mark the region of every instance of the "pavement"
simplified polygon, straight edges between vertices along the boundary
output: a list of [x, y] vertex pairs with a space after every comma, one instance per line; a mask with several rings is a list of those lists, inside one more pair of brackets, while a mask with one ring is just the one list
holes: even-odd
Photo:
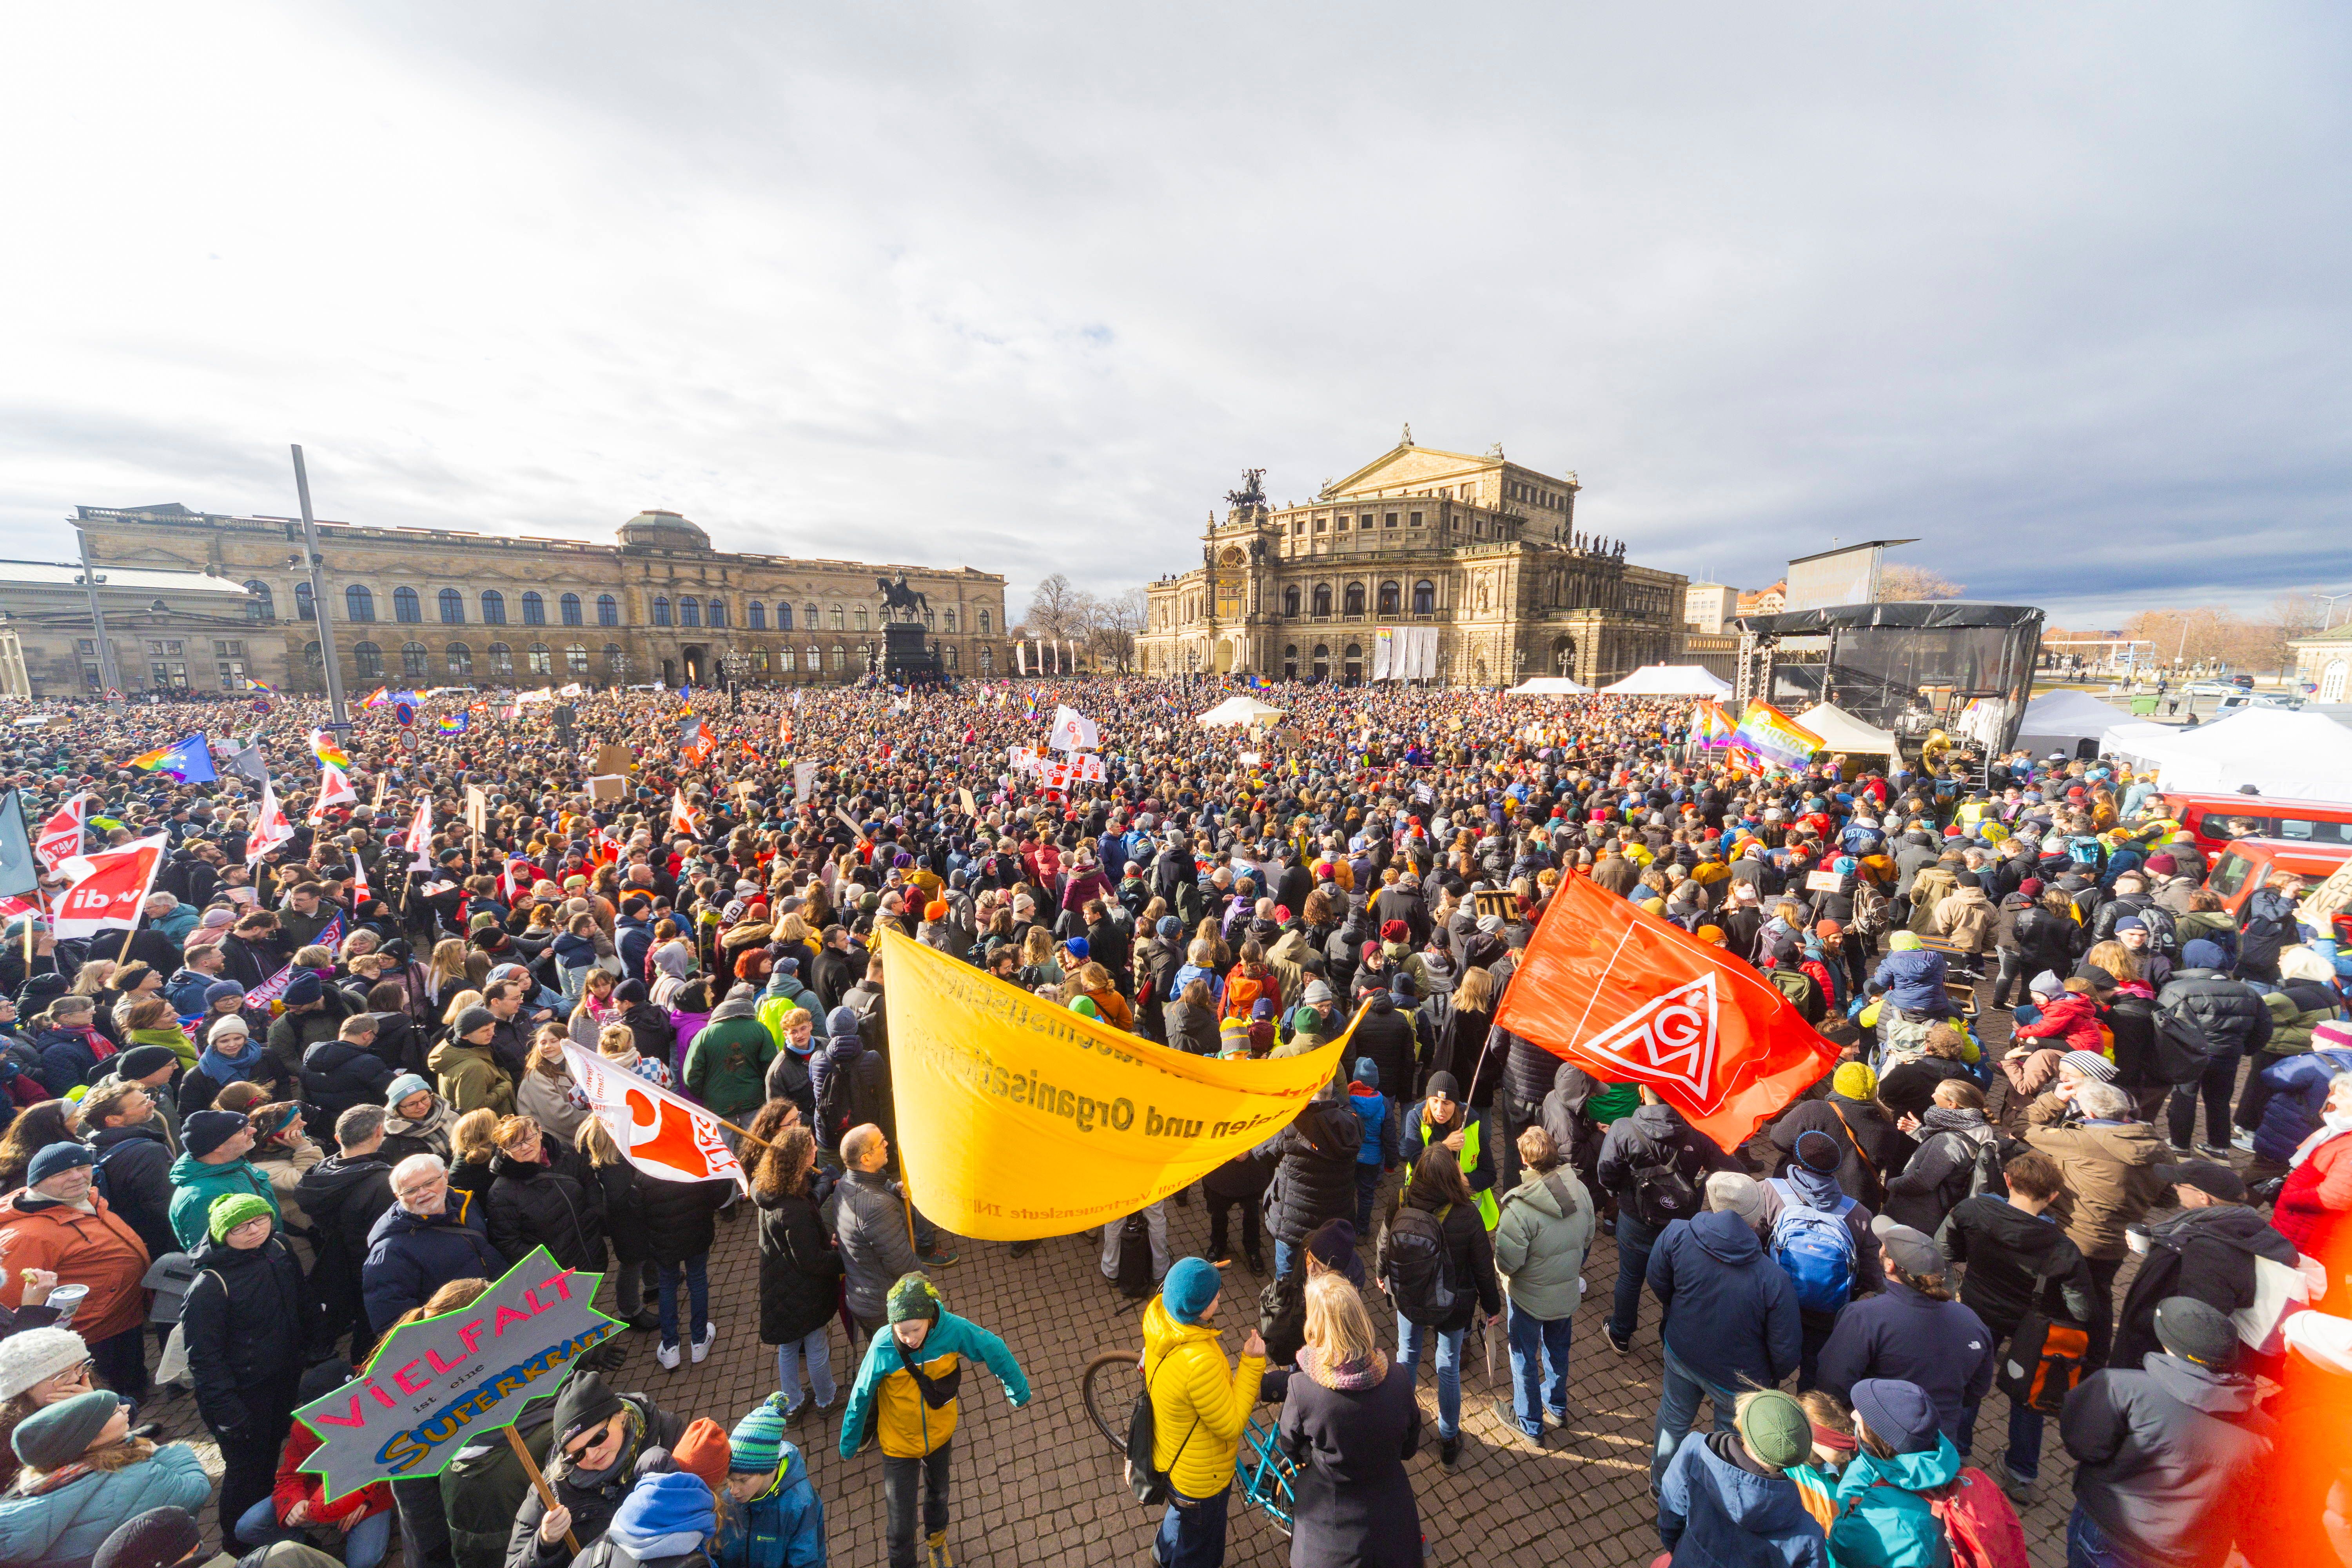
[[[1158, 1515], [1135, 1504], [1120, 1480], [1120, 1459], [1088, 1421], [1078, 1389], [1083, 1365], [1100, 1350], [1139, 1349], [1139, 1302], [1126, 1301], [1099, 1271], [1097, 1245], [1071, 1237], [1046, 1242], [1017, 1260], [1003, 1243], [955, 1242], [961, 1260], [934, 1273], [950, 1310], [1002, 1334], [1027, 1373], [1035, 1398], [1025, 1410], [1010, 1410], [998, 1384], [977, 1368], [966, 1377], [954, 1453], [950, 1540], [957, 1563], [980, 1565], [1147, 1563]], [[1535, 1448], [1493, 1413], [1493, 1401], [1509, 1396], [1509, 1369], [1498, 1326], [1490, 1330], [1494, 1373], [1475, 1339], [1465, 1349], [1460, 1465], [1449, 1470], [1438, 1459], [1434, 1367], [1424, 1359], [1419, 1383], [1424, 1424], [1420, 1455], [1408, 1464], [1433, 1563], [1644, 1565], [1660, 1551], [1646, 1476], [1662, 1374], [1657, 1302], [1646, 1294], [1631, 1354], [1613, 1354], [1601, 1330], [1617, 1270], [1613, 1241], [1599, 1237], [1584, 1268], [1588, 1290], [1574, 1321], [1570, 1393], [1575, 1420]], [[718, 1342], [706, 1363], [666, 1373], [654, 1363], [655, 1335], [627, 1334], [629, 1361], [613, 1385], [650, 1394], [665, 1408], [731, 1425], [776, 1387], [774, 1350], [758, 1342], [756, 1220], [722, 1218], [709, 1272]], [[825, 1508], [834, 1564], [880, 1564], [886, 1561], [879, 1456], [840, 1458], [838, 1405], [829, 1417], [806, 1420], [796, 1433]], [[2037, 1568], [2063, 1568], [2073, 1468], [2050, 1420], [2036, 1503], [2020, 1511]], [[1275, 1565], [1288, 1562], [1287, 1538], [1235, 1498], [1226, 1563]], [[1238, 1260], [1229, 1275], [1226, 1351], [1235, 1355], [1263, 1279]], [[1969, 1463], [1991, 1470], [2005, 1446], [2007, 1401], [1996, 1389], [1982, 1406]], [[149, 1410], [172, 1436], [191, 1438], [216, 1478], [217, 1456], [183, 1393]], [[1197, 1201], [1168, 1206], [1173, 1256], [1206, 1252], [1206, 1215]], [[2006, 1014], [1988, 1016], [1986, 1047], [1999, 1052], [2009, 1036]], [[836, 1323], [833, 1363], [845, 1400], [851, 1375]], [[1375, 1318], [1391, 1352], [1395, 1320], [1375, 1298]]]

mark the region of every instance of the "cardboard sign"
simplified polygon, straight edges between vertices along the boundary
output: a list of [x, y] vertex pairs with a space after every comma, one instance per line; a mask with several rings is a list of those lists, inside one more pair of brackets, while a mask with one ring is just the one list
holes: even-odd
[[464, 817], [470, 832], [476, 835], [486, 834], [488, 807], [486, 793], [478, 786], [467, 784], [465, 794]]
[[1808, 891], [1832, 893], [1843, 891], [1843, 879], [1841, 874], [1832, 870], [1815, 870], [1808, 874], [1805, 886]]
[[593, 777], [589, 780], [591, 799], [598, 802], [621, 800], [625, 797], [625, 780], [618, 776], [604, 775]]
[[623, 1326], [590, 1305], [602, 1276], [559, 1268], [544, 1247], [538, 1247], [469, 1307], [394, 1328], [379, 1347], [367, 1373], [296, 1413], [322, 1440], [300, 1468], [321, 1477], [324, 1498], [331, 1502], [377, 1480], [434, 1477], [467, 1444], [512, 1422], [529, 1399], [555, 1391], [580, 1355], [622, 1331]]
[[631, 772], [635, 764], [635, 757], [627, 747], [604, 742], [599, 745], [593, 771], [597, 775], [625, 775]]
[[2347, 859], [2316, 888], [2311, 890], [2298, 907], [2298, 917], [2323, 935], [2331, 933], [2333, 918], [2352, 905], [2352, 859]]
[[967, 788], [959, 788], [958, 795], [960, 808], [966, 816], [976, 817], [978, 814], [976, 801], [971, 792]]
[[813, 761], [794, 762], [793, 768], [793, 785], [795, 803], [804, 803], [812, 798], [818, 765]]

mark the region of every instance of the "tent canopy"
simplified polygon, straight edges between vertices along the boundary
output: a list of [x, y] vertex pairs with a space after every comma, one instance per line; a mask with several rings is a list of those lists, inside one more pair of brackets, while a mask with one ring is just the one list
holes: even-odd
[[1548, 696], [1590, 694], [1593, 689], [1570, 678], [1559, 677], [1539, 677], [1528, 679], [1508, 691], [1508, 695]]
[[1824, 748], [1832, 752], [1854, 752], [1895, 756], [1896, 746], [1895, 736], [1889, 731], [1874, 728], [1833, 705], [1823, 703], [1793, 717], [1796, 723], [1822, 737]]
[[1197, 718], [1197, 723], [1208, 727], [1238, 727], [1261, 725], [1284, 716], [1285, 710], [1272, 707], [1244, 694], [1236, 694]]
[[2038, 757], [2056, 750], [2072, 756], [2079, 740], [2100, 738], [2116, 726], [2122, 716], [2118, 710], [2079, 689], [2059, 688], [2030, 701], [2021, 720], [2016, 746], [2032, 750]]
[[2251, 784], [2264, 795], [2305, 800], [2352, 801], [2352, 731], [2323, 715], [2272, 709], [2252, 708], [2193, 730], [2142, 723], [2113, 725], [2102, 737], [2102, 751], [2157, 769], [2161, 788], [2228, 791]]
[[1699, 665], [1645, 665], [1618, 682], [1601, 689], [1601, 694], [1628, 695], [1720, 697], [1730, 694], [1734, 688]]

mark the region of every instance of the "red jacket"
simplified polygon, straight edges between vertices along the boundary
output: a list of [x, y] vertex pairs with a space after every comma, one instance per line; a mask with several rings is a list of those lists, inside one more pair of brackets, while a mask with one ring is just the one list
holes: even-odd
[[2101, 1029], [2096, 1005], [2085, 994], [2070, 992], [2049, 1004], [2036, 1022], [2014, 1028], [2013, 1037], [2021, 1039], [2045, 1039], [2063, 1036], [2067, 1049], [2081, 1049], [2095, 1054], [2105, 1054], [2105, 1044]]
[[[2341, 1134], [2321, 1143], [2286, 1177], [2276, 1200], [2271, 1225], [2304, 1254], [2326, 1263], [2332, 1278], [2341, 1279], [2349, 1259], [2329, 1256], [2340, 1231], [2352, 1243], [2352, 1228], [2346, 1225], [2352, 1213], [2352, 1134]], [[2348, 1309], [2330, 1292], [2324, 1303], [2327, 1310], [2346, 1315]]]
[[298, 1468], [320, 1444], [320, 1440], [303, 1421], [293, 1421], [284, 1444], [271, 1495], [273, 1507], [281, 1523], [296, 1503], [308, 1502], [314, 1521], [337, 1521], [351, 1516], [353, 1521], [389, 1510], [394, 1502], [387, 1482], [374, 1482], [328, 1505], [321, 1501], [321, 1477], [299, 1471]]

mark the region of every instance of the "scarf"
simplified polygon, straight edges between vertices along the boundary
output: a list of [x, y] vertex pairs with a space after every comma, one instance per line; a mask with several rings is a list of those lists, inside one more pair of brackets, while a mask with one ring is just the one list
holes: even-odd
[[223, 1057], [214, 1046], [207, 1045], [198, 1058], [197, 1068], [219, 1085], [249, 1080], [261, 1065], [262, 1050], [248, 1036], [246, 1054], [233, 1059]]
[[1360, 1391], [1378, 1386], [1384, 1379], [1388, 1366], [1387, 1356], [1376, 1349], [1365, 1357], [1340, 1363], [1325, 1363], [1320, 1348], [1309, 1345], [1301, 1347], [1295, 1361], [1298, 1369], [1322, 1386], [1340, 1391]]
[[388, 1114], [384, 1124], [386, 1132], [393, 1135], [422, 1138], [431, 1141], [437, 1139], [446, 1143], [444, 1131], [455, 1118], [451, 1107], [437, 1094], [434, 1094], [430, 1110], [425, 1117], [412, 1121], [394, 1111]]

